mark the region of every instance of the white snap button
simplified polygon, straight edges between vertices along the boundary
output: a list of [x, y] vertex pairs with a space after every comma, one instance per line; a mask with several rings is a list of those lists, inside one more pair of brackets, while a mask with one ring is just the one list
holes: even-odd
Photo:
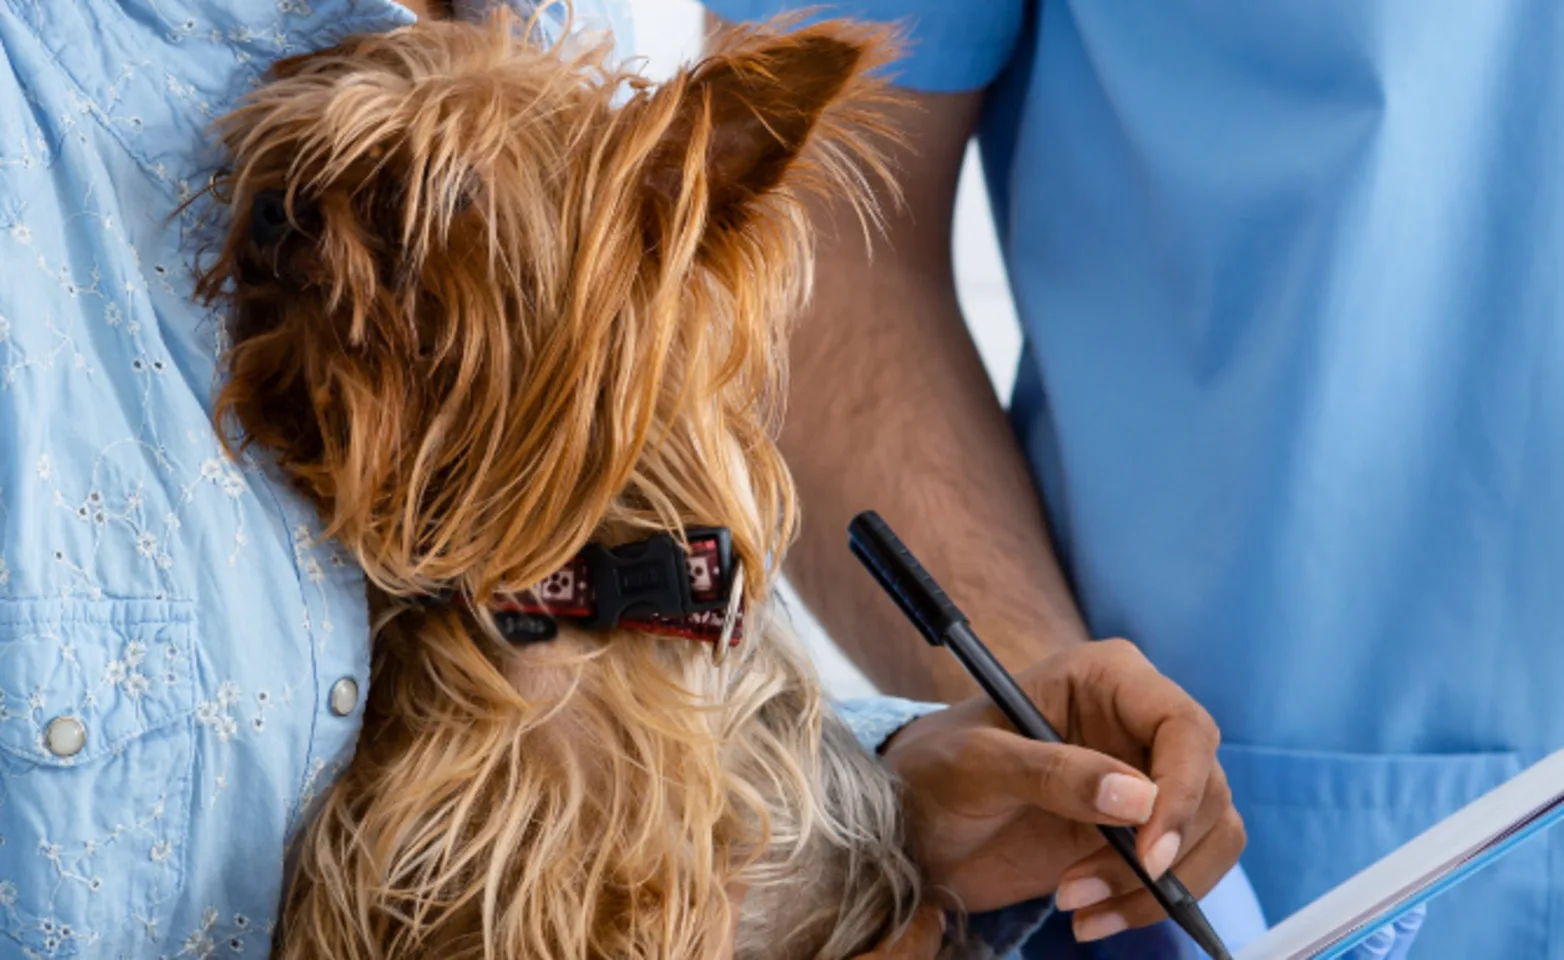
[[329, 706], [333, 714], [340, 717], [346, 716], [352, 712], [357, 704], [359, 692], [358, 683], [352, 677], [343, 677], [332, 686], [329, 695]]
[[51, 721], [45, 731], [45, 743], [50, 752], [59, 757], [66, 758], [76, 755], [84, 748], [86, 737], [86, 729], [79, 719], [71, 716], [61, 716]]

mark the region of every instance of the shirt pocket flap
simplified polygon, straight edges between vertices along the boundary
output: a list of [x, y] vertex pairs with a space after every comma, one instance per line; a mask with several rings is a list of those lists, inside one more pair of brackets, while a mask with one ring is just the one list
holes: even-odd
[[115, 753], [130, 740], [186, 718], [194, 712], [196, 677], [193, 648], [194, 608], [189, 602], [129, 600], [0, 600], [0, 751], [41, 765], [70, 767]]

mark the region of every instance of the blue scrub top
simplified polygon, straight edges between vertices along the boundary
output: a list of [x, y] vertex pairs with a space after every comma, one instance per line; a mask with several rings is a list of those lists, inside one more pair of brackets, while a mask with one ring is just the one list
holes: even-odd
[[[1244, 862], [1271, 920], [1277, 920], [1564, 741], [1564, 302], [1564, 5], [1555, 0], [1140, 0], [837, 0], [833, 10], [908, 22], [914, 45], [900, 82], [930, 91], [990, 88], [981, 142], [1012, 285], [1028, 338], [1012, 413], [1047, 504], [1054, 536], [1095, 634], [1128, 636], [1213, 713], [1225, 733], [1224, 761], [1252, 838]], [[1415, 954], [1421, 958], [1564, 958], [1564, 836], [1537, 840], [1434, 905]], [[765, 16], [784, 2], [721, 0], [711, 5], [729, 17]]]

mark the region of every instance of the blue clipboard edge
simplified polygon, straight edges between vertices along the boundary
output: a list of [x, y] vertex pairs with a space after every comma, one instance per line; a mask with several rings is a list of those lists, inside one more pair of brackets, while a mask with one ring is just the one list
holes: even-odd
[[1560, 797], [1514, 825], [1491, 844], [1455, 868], [1410, 893], [1371, 918], [1363, 922], [1323, 952], [1314, 955], [1320, 960], [1341, 957], [1370, 937], [1382, 927], [1408, 911], [1437, 897], [1505, 856], [1510, 850], [1564, 820], [1564, 797]]

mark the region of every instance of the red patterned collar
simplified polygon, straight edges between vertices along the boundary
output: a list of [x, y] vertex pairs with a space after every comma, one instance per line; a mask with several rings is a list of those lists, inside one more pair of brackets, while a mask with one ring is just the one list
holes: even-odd
[[557, 633], [557, 619], [569, 619], [591, 629], [607, 629], [615, 626], [716, 644], [727, 635], [726, 647], [737, 646], [741, 640], [742, 614], [738, 602], [742, 589], [742, 566], [733, 555], [730, 532], [725, 528], [694, 528], [686, 531], [688, 550], [667, 531], [613, 548], [590, 543], [562, 568], [524, 594], [490, 603], [490, 609], [503, 636], [512, 643], [534, 643], [552, 639]]

